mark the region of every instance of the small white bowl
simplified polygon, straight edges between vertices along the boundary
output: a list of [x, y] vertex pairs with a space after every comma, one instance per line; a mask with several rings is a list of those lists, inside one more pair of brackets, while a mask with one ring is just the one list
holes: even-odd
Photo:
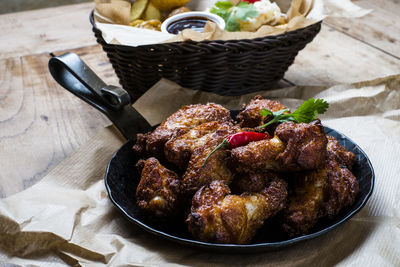
[[171, 17], [167, 19], [162, 23], [161, 28], [161, 32], [169, 33], [167, 30], [169, 25], [174, 22], [188, 18], [196, 18], [203, 17], [215, 23], [220, 29], [224, 29], [225, 27], [225, 22], [220, 16], [207, 12], [199, 12], [195, 11], [193, 12], [187, 12], [178, 14]]

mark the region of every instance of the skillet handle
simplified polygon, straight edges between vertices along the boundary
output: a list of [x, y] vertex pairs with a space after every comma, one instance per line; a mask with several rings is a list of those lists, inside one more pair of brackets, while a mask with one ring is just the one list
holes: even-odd
[[134, 109], [131, 104], [131, 99], [128, 93], [122, 88], [110, 85], [106, 85], [76, 54], [69, 52], [60, 56], [56, 56], [51, 58], [48, 63], [50, 72], [55, 80], [66, 89], [100, 111], [107, 116], [127, 139], [131, 139], [135, 138], [137, 133], [143, 133], [151, 130], [151, 125], [143, 118], [141, 114]]

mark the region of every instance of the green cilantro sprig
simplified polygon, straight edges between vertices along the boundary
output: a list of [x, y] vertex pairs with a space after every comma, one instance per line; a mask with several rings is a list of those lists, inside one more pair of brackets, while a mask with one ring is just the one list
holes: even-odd
[[226, 25], [224, 29], [231, 32], [236, 31], [240, 31], [240, 21], [246, 22], [249, 18], [254, 18], [258, 17], [259, 13], [254, 5], [247, 2], [239, 2], [235, 7], [232, 2], [228, 1], [218, 1], [215, 5], [210, 11], [210, 12], [215, 14], [223, 18]]
[[316, 99], [311, 98], [304, 102], [302, 104], [299, 108], [292, 113], [284, 113], [289, 111], [289, 109], [285, 109], [277, 111], [278, 112], [273, 112], [264, 108], [264, 109], [260, 111], [260, 114], [264, 116], [273, 116], [273, 119], [264, 125], [260, 126], [261, 129], [271, 124], [276, 123], [280, 123], [288, 121], [291, 121], [299, 123], [303, 122], [308, 123], [316, 119], [318, 114], [323, 114], [328, 109], [329, 105], [325, 100], [321, 99], [314, 100]]

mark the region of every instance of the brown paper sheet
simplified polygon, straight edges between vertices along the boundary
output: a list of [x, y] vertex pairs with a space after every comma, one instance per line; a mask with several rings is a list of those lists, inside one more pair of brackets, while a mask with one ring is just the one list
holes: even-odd
[[[111, 265], [116, 266], [321, 266], [400, 266], [400, 180], [397, 176], [400, 172], [400, 75], [349, 85], [341, 85], [330, 87], [294, 87], [262, 92], [263, 96], [280, 100], [291, 108], [297, 107], [303, 100], [312, 97], [324, 98], [331, 104], [328, 112], [321, 117], [324, 124], [344, 133], [359, 145], [368, 155], [376, 172], [376, 183], [373, 195], [361, 212], [340, 227], [318, 238], [277, 251], [245, 255], [216, 254], [176, 244], [153, 236], [129, 222], [120, 214], [107, 197], [103, 180], [106, 166], [111, 156], [124, 142], [112, 128], [104, 129], [88, 143], [54, 169], [40, 182], [27, 190], [0, 201], [0, 262], [36, 266], [61, 266], [66, 263], [70, 265], [95, 266]], [[214, 102], [220, 103], [229, 108], [238, 108], [255, 94], [238, 97], [226, 97], [181, 88], [172, 82], [162, 80], [133, 105], [152, 123], [157, 123], [184, 104]]]
[[[96, 0], [96, 4], [95, 17], [97, 26], [102, 32], [103, 37], [107, 43], [135, 46], [158, 43], [186, 41], [221, 40], [251, 39], [280, 34], [290, 31], [305, 27], [322, 20], [327, 16], [358, 17], [365, 15], [371, 11], [363, 9], [354, 4], [349, 0], [283, 0], [271, 1], [276, 3], [281, 8], [282, 14], [286, 14], [288, 23], [276, 26], [270, 26], [266, 25], [262, 26], [255, 32], [229, 32], [219, 29], [215, 24], [207, 28], [203, 34], [189, 29], [183, 31], [178, 35], [170, 37], [164, 33], [153, 31], [144, 32], [131, 27], [127, 27], [120, 25], [108, 25], [103, 23], [114, 23], [127, 25], [130, 23], [120, 23], [121, 17], [127, 17], [124, 15], [116, 14], [112, 11], [119, 9], [120, 2], [112, 2], [121, 0], [104, 0], [107, 4], [101, 3], [97, 3], [102, 0]], [[200, 11], [208, 9], [212, 7], [216, 0], [192, 0], [188, 5], [191, 9]], [[151, 35], [151, 39], [140, 40], [142, 34]], [[124, 8], [121, 12], [126, 12]]]
[[131, 6], [130, 2], [122, 0], [111, 0], [107, 1], [101, 0], [95, 0], [97, 12], [103, 16], [95, 18], [100, 22], [109, 22], [111, 21], [117, 24], [129, 25], [130, 21], [130, 12]]
[[181, 33], [166, 42], [193, 41], [216, 40], [226, 40], [249, 39], [259, 38], [271, 35], [276, 35], [308, 26], [321, 19], [309, 19], [306, 17], [313, 7], [313, 0], [292, 0], [288, 11], [287, 12], [287, 23], [282, 25], [274, 26], [265, 25], [260, 27], [256, 32], [228, 32], [220, 29], [213, 23], [207, 23], [212, 24], [205, 28], [203, 33], [188, 29], [181, 32]]
[[183, 31], [174, 37], [164, 42], [166, 42], [194, 41], [198, 42], [206, 40], [210, 41], [213, 40], [231, 40], [248, 39], [252, 39], [261, 37], [281, 34], [287, 32], [308, 26], [315, 23], [315, 21], [306, 18], [302, 16], [297, 16], [292, 19], [286, 24], [277, 26], [272, 26], [266, 25], [262, 26], [255, 32], [229, 32], [222, 30], [216, 26], [216, 24], [208, 21], [202, 33], [193, 30], [187, 29]]

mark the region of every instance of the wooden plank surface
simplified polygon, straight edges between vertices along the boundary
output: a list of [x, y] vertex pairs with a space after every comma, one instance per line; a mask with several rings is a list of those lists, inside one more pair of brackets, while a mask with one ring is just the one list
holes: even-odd
[[2, 35], [0, 45], [0, 59], [18, 56], [29, 55], [60, 50], [70, 49], [97, 44], [89, 22], [89, 15], [94, 6], [94, 2], [86, 3], [22, 12], [0, 15], [0, 27], [2, 30]]
[[368, 80], [400, 73], [400, 59], [394, 57], [363, 42], [361, 42], [327, 25], [323, 25], [321, 31], [312, 42], [308, 44], [306, 48], [296, 57], [295, 62], [289, 69], [285, 76], [286, 79], [297, 85], [332, 85], [340, 83], [350, 83]]
[[367, 9], [372, 9], [372, 13], [360, 18], [328, 18], [324, 20], [325, 23], [357, 39], [362, 41], [371, 46], [379, 49], [386, 53], [400, 58], [400, 0], [359, 0], [354, 2], [361, 7]]
[[[102, 114], [59, 86], [49, 74], [47, 65], [50, 57], [47, 53], [18, 58], [1, 59], [0, 70], [0, 158], [4, 164], [0, 164], [0, 197], [4, 197], [27, 188], [41, 179], [51, 169], [73, 152], [82, 144], [88, 141], [97, 131], [110, 123]], [[106, 81], [113, 84], [118, 84], [108, 61], [98, 46], [79, 49], [75, 51]]]
[[29, 10], [40, 9], [48, 7], [53, 7], [57, 6], [87, 2], [92, 1], [90, 0], [50, 0], [52, 1], [46, 0], [2, 0], [2, 4], [0, 7], [0, 14], [5, 14], [5, 13], [25, 11]]
[[[75, 5], [4, 15], [0, 15], [0, 23], [5, 41], [0, 43], [0, 161], [0, 197], [5, 197], [22, 190], [39, 181], [47, 172], [75, 150], [109, 122], [109, 121], [96, 110], [63, 89], [54, 81], [48, 72], [47, 67], [50, 52], [60, 54], [66, 51], [76, 52], [103, 80], [110, 84], [118, 85], [118, 81], [112, 68], [100, 46], [96, 45], [88, 18], [90, 12], [93, 7], [93, 3]], [[400, 27], [398, 18], [399, 8], [398, 0], [378, 1], [360, 0], [356, 3], [366, 8], [373, 8], [374, 12], [364, 18], [356, 19], [327, 19], [319, 35], [299, 54], [294, 63], [289, 69], [280, 85], [329, 85], [367, 80], [388, 75], [400, 73]]]

